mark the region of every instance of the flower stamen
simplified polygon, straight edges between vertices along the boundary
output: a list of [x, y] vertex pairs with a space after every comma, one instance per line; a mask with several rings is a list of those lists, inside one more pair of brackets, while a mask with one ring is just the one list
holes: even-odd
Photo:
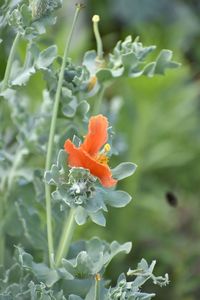
[[97, 161], [102, 164], [106, 164], [107, 165], [109, 161], [109, 157], [108, 159], [107, 154], [111, 149], [110, 143], [109, 145], [108, 143], [104, 145], [103, 149], [97, 156]]

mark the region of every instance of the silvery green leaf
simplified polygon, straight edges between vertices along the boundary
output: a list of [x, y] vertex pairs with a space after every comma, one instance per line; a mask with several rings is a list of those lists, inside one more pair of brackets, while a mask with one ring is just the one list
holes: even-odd
[[[41, 282], [45, 283], [46, 286], [51, 287], [56, 282], [60, 279], [59, 273], [54, 269], [50, 269], [46, 264], [42, 263], [38, 263], [34, 262], [32, 255], [31, 255], [23, 250], [22, 248], [18, 247], [17, 248], [19, 254], [19, 258], [18, 258], [20, 263], [24, 269], [27, 269], [34, 273], [34, 274], [40, 283]], [[67, 279], [72, 279], [73, 277], [70, 273]]]
[[20, 9], [22, 21], [24, 27], [26, 28], [26, 27], [30, 26], [31, 22], [32, 21], [30, 8], [25, 4], [23, 4]]
[[160, 276], [155, 276], [153, 273], [154, 268], [156, 263], [156, 261], [152, 261], [152, 262], [149, 266], [145, 259], [142, 259], [138, 264], [137, 269], [133, 270], [128, 269], [130, 270], [127, 273], [128, 276], [136, 276], [136, 277], [132, 284], [134, 288], [135, 287], [141, 287], [148, 279], [152, 279], [153, 283], [158, 285], [163, 286], [169, 283], [168, 273], [167, 275], [166, 273], [164, 277]]
[[[124, 41], [119, 41], [115, 47], [113, 51], [109, 56], [108, 62], [106, 66], [99, 67], [93, 68], [93, 72], [95, 72], [99, 82], [100, 83], [111, 80], [113, 78], [122, 76], [126, 76], [134, 78], [144, 75], [151, 77], [156, 74], [163, 74], [166, 68], [174, 68], [179, 66], [179, 64], [175, 62], [171, 61], [172, 56], [172, 52], [169, 50], [162, 50], [156, 60], [147, 64], [144, 59], [156, 48], [154, 45], [146, 47], [144, 47], [137, 37], [133, 42], [131, 36], [127, 36]], [[94, 52], [88, 54], [89, 58], [93, 61], [93, 67], [95, 61]], [[87, 68], [91, 67], [91, 63]]]
[[78, 206], [76, 210], [75, 216], [75, 220], [78, 225], [82, 225], [85, 224], [87, 219], [88, 215], [86, 211], [83, 207], [79, 206]]
[[135, 171], [137, 167], [137, 165], [133, 163], [129, 162], [125, 162], [118, 165], [118, 166], [111, 170], [112, 172], [113, 177], [118, 180], [121, 180], [132, 175]]
[[82, 118], [84, 118], [88, 112], [90, 108], [90, 106], [87, 101], [84, 100], [80, 102], [77, 107], [76, 114], [78, 116]]
[[135, 53], [133, 52], [128, 52], [130, 53], [122, 54], [122, 62], [125, 69], [126, 70], [128, 70], [128, 72], [130, 68], [133, 68], [138, 65], [139, 61]]
[[60, 178], [59, 167], [58, 169], [57, 165], [53, 164], [50, 171], [45, 171], [44, 177], [45, 181], [49, 184], [55, 184], [55, 185], [59, 184], [59, 176]]
[[26, 30], [31, 24], [32, 17], [31, 16], [31, 12], [29, 8], [26, 4], [22, 4], [21, 8], [20, 6], [19, 6], [10, 12], [8, 16], [8, 21], [11, 26], [18, 32], [23, 35], [24, 35]]
[[41, 52], [40, 53], [36, 61], [35, 62], [36, 68], [41, 69], [45, 69], [51, 65], [57, 56], [57, 46], [55, 45], [53, 45], [49, 47]]
[[[37, 263], [33, 262], [31, 268], [40, 282], [44, 282], [48, 288], [49, 287], [50, 287], [60, 279], [60, 277], [57, 271], [53, 269], [49, 269], [49, 267], [43, 263]], [[69, 278], [66, 279], [69, 279], [74, 278], [70, 275], [72, 274], [69, 274]]]
[[67, 173], [68, 169], [67, 164], [67, 152], [62, 149], [58, 152], [57, 163], [52, 165], [50, 170], [46, 170], [44, 174], [44, 179], [48, 184], [52, 184], [58, 186], [65, 185], [63, 184], [67, 182]]
[[76, 147], [80, 147], [80, 146], [82, 142], [80, 138], [75, 135], [73, 137], [72, 143], [73, 141], [73, 143]]
[[92, 221], [98, 225], [103, 226], [107, 225], [106, 224], [106, 220], [102, 212], [103, 211], [99, 211], [92, 213], [88, 213]]
[[[148, 64], [144, 67], [143, 71], [141, 71], [141, 74], [143, 74], [149, 77], [153, 77], [154, 73], [155, 73], [156, 63], [157, 62], [152, 62]], [[135, 72], [132, 72], [132, 77], [134, 77]]]
[[62, 107], [62, 111], [64, 115], [65, 116], [69, 118], [73, 118], [75, 115], [77, 107], [77, 100], [74, 96], [71, 101], [67, 102], [64, 102], [63, 100]]
[[112, 256], [114, 256], [119, 253], [121, 252], [125, 252], [127, 254], [131, 251], [132, 245], [132, 243], [131, 242], [127, 242], [121, 245], [118, 242], [114, 241], [110, 244], [110, 248], [111, 250]]
[[104, 68], [99, 69], [96, 73], [97, 79], [98, 77], [99, 82], [103, 82], [111, 80], [113, 77], [113, 75], [112, 70]]
[[173, 53], [172, 51], [165, 49], [163, 49], [159, 54], [156, 60], [155, 73], [156, 74], [164, 74], [165, 70], [165, 69], [170, 68], [176, 68], [180, 66], [181, 65], [171, 60]]
[[69, 300], [84, 300], [82, 298], [76, 295], [69, 295]]
[[67, 160], [67, 152], [65, 150], [61, 149], [58, 154], [57, 163], [58, 168], [62, 170], [67, 172], [68, 171]]
[[[32, 246], [36, 249], [40, 249], [45, 250], [47, 246], [46, 233], [43, 227], [42, 226], [42, 221], [41, 217], [39, 213], [36, 209], [29, 209], [28, 204], [23, 203], [20, 201], [15, 203], [18, 216], [21, 223], [24, 231], [24, 235]], [[40, 211], [41, 209], [40, 213], [42, 213], [42, 209], [39, 205]]]
[[131, 200], [132, 198], [127, 192], [118, 190], [120, 191], [110, 191], [107, 193], [105, 193], [105, 200], [106, 204], [107, 204], [113, 207], [123, 207], [127, 205]]
[[11, 81], [11, 85], [17, 85], [22, 86], [20, 85], [25, 85], [31, 76], [31, 75], [35, 73], [35, 69], [34, 66], [32, 66], [28, 68], [23, 71], [22, 71]]
[[31, 4], [32, 12], [33, 19], [38, 19], [49, 14], [62, 5], [62, 0], [31, 0]]
[[72, 99], [73, 97], [72, 91], [68, 88], [64, 87], [62, 87], [62, 94], [63, 98], [67, 98]]
[[92, 51], [87, 51], [84, 56], [83, 61], [83, 65], [85, 65], [89, 71], [91, 75], [96, 73], [97, 66], [95, 60], [97, 56], [97, 54], [95, 50], [90, 50]]
[[36, 169], [34, 170], [33, 183], [36, 195], [36, 201], [41, 202], [43, 201], [45, 192], [44, 184], [43, 180], [44, 174], [43, 175], [43, 170], [39, 169]]
[[147, 262], [143, 257], [142, 260], [138, 263], [138, 267], [140, 270], [140, 268], [144, 270], [145, 271], [147, 271], [149, 268], [149, 270], [152, 274], [155, 265], [155, 261], [152, 262], [150, 267], [149, 267]]
[[108, 245], [105, 241], [103, 241], [97, 237], [94, 237], [88, 241], [85, 242], [85, 247], [87, 251], [90, 256], [95, 258], [96, 261], [96, 255], [98, 255], [98, 252], [104, 252], [104, 251]]
[[[95, 196], [97, 197], [92, 198], [94, 197], [89, 198], [85, 206], [85, 210], [86, 209], [88, 213], [94, 213], [102, 209], [104, 209], [105, 205], [102, 198], [97, 195]], [[107, 212], [107, 209], [106, 210]]]
[[104, 255], [104, 264], [107, 266], [111, 261], [117, 254], [122, 253], [128, 254], [131, 250], [132, 246], [132, 244], [131, 242], [127, 242], [125, 243], [120, 245], [117, 241], [113, 241], [110, 245], [110, 249], [109, 254], [105, 255], [107, 254]]
[[71, 274], [79, 278], [91, 278], [91, 276], [95, 276], [95, 274], [104, 272], [106, 267], [115, 256], [120, 253], [128, 253], [131, 248], [131, 243], [126, 243], [121, 245], [115, 241], [110, 244], [110, 245], [104, 241], [102, 241], [98, 238], [94, 238], [90, 240], [85, 242], [78, 248], [80, 252], [75, 251], [75, 258], [73, 255], [73, 249], [77, 249], [75, 242], [75, 246], [72, 245], [70, 253], [70, 260], [63, 259], [62, 262], [63, 267]]

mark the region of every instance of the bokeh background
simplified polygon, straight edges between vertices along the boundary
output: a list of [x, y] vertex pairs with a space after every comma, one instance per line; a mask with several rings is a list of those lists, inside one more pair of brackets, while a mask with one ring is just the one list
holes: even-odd
[[[156, 76], [152, 78], [141, 77], [136, 79], [119, 79], [105, 92], [103, 111], [107, 113], [113, 123], [116, 134], [115, 138], [119, 151], [119, 156], [114, 157], [111, 162], [113, 166], [121, 161], [134, 161], [138, 166], [137, 172], [130, 178], [121, 183], [121, 187], [133, 196], [133, 201], [126, 208], [118, 210], [113, 208], [107, 215], [107, 225], [106, 229], [98, 227], [91, 223], [78, 229], [76, 233], [76, 238], [89, 238], [93, 235], [98, 235], [108, 241], [115, 239], [120, 242], [133, 241], [133, 252], [126, 257], [122, 256], [109, 267], [108, 274], [114, 282], [120, 273], [136, 266], [138, 261], [143, 257], [150, 261], [156, 258], [157, 262], [157, 274], [169, 273], [170, 279], [170, 285], [161, 289], [153, 286], [147, 286], [145, 290], [156, 291], [158, 300], [200, 300], [200, 294], [200, 176], [200, 0], [88, 0], [77, 27], [70, 56], [79, 64], [85, 51], [96, 47], [92, 29], [91, 19], [93, 14], [99, 14], [101, 18], [100, 29], [104, 45], [105, 54], [112, 50], [117, 41], [131, 34], [134, 37], [139, 36], [144, 45], [157, 45], [157, 51], [166, 48], [174, 51], [174, 59], [183, 65], [178, 69], [167, 71], [166, 76]], [[64, 0], [64, 9], [57, 11], [59, 18], [56, 26], [48, 30], [42, 41], [46, 46], [56, 42], [61, 54], [63, 51], [64, 37], [71, 21], [75, 1], [69, 0]], [[44, 87], [41, 74], [36, 74], [27, 88], [33, 99], [33, 109], [41, 100], [41, 92]], [[6, 61], [13, 35], [9, 28], [4, 28], [1, 33], [2, 37], [6, 35], [8, 42], [6, 46], [1, 45], [0, 71], [3, 78]], [[19, 49], [19, 57], [24, 57], [27, 42], [21, 42]], [[31, 87], [34, 83], [34, 93]]]

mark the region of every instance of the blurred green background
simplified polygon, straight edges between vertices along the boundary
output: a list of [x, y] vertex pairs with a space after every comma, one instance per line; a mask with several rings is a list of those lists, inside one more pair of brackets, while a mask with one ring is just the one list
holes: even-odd
[[[119, 39], [123, 39], [130, 34], [134, 37], [139, 36], [144, 45], [156, 44], [158, 51], [164, 48], [173, 50], [175, 60], [182, 63], [182, 68], [169, 71], [165, 76], [157, 76], [151, 79], [144, 77], [133, 79], [119, 79], [106, 91], [103, 111], [107, 113], [112, 121], [116, 134], [116, 138], [121, 154], [110, 162], [113, 166], [123, 160], [135, 162], [138, 166], [137, 172], [129, 179], [121, 183], [121, 187], [133, 196], [133, 202], [122, 210], [113, 209], [107, 215], [107, 225], [106, 229], [90, 224], [78, 229], [76, 233], [76, 238], [89, 238], [93, 235], [97, 235], [109, 241], [115, 239], [120, 242], [133, 241], [133, 252], [126, 257], [121, 257], [110, 266], [108, 273], [114, 282], [120, 273], [136, 266], [137, 262], [143, 257], [148, 260], [157, 259], [157, 274], [169, 272], [170, 284], [162, 289], [156, 288], [157, 300], [200, 300], [200, 294], [200, 191], [199, 177], [200, 173], [200, 69], [200, 0], [121, 0], [88, 0], [84, 11], [79, 21], [73, 43], [71, 55], [76, 62], [80, 62], [85, 51], [96, 47], [92, 31], [91, 16], [98, 13], [101, 17], [100, 30], [103, 38], [105, 55], [111, 50]], [[57, 25], [49, 30], [42, 40], [43, 44], [48, 45], [56, 42], [59, 48], [59, 52], [63, 53], [64, 36], [71, 21], [71, 16], [74, 9], [74, 1], [64, 0], [64, 9], [58, 11], [59, 16]], [[32, 95], [33, 104], [39, 102], [41, 97], [41, 91], [45, 86], [41, 79], [41, 74], [36, 74], [27, 88]], [[2, 78], [10, 46], [8, 42], [7, 49], [1, 45], [1, 78]], [[1, 34], [12, 42], [13, 34], [8, 28], [4, 28]], [[25, 54], [26, 42], [20, 44], [19, 56], [22, 60]], [[155, 291], [155, 287], [150, 286], [145, 289]], [[121, 106], [120, 111], [117, 117], [117, 106]], [[30, 84], [34, 84], [34, 94]]]

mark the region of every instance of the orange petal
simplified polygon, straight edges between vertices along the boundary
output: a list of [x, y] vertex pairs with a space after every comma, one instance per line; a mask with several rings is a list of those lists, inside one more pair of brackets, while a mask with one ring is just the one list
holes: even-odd
[[117, 182], [118, 181], [112, 178], [112, 174], [108, 166], [103, 164], [99, 163], [90, 156], [81, 148], [79, 148], [75, 147], [73, 143], [68, 139], [65, 143], [64, 147], [66, 151], [69, 155], [68, 158], [68, 162], [70, 167], [82, 167], [86, 169], [89, 169], [91, 174], [99, 178], [99, 179], [101, 183], [104, 187], [110, 187], [115, 186]]
[[106, 142], [108, 138], [107, 130], [108, 128], [108, 122], [107, 118], [102, 115], [98, 115], [90, 118], [89, 123], [88, 130], [88, 134], [87, 134], [83, 143], [80, 147], [81, 148], [89, 154], [89, 155], [94, 156], [98, 153], [100, 149]]

